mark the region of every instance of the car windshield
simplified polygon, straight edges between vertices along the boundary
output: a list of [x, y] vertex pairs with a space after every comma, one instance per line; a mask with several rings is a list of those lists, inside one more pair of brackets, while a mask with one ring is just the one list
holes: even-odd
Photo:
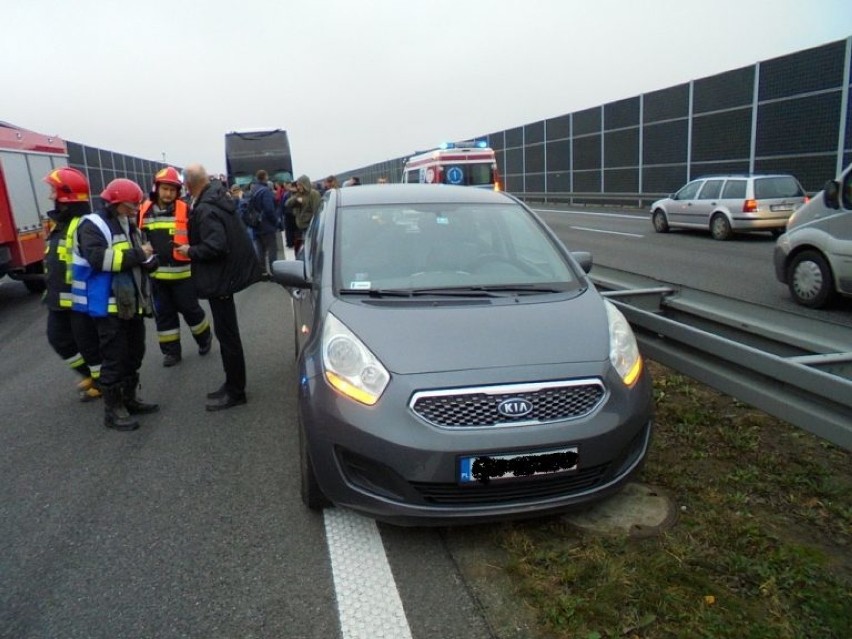
[[444, 167], [442, 181], [447, 184], [474, 186], [479, 186], [488, 185], [493, 183], [493, 174], [491, 162], [487, 163], [480, 163], [449, 165]]
[[526, 295], [577, 290], [580, 282], [563, 254], [535, 219], [522, 207], [513, 203], [499, 204], [454, 204], [399, 204], [342, 207], [337, 218], [335, 249], [336, 288], [344, 293], [403, 294], [496, 296], [509, 294]]

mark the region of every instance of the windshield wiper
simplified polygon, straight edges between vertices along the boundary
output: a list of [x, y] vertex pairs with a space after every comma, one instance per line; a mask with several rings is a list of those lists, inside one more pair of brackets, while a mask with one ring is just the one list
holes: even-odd
[[341, 289], [337, 292], [342, 295], [358, 295], [372, 297], [412, 297], [412, 289]]
[[565, 291], [564, 289], [550, 286], [531, 284], [512, 284], [510, 285], [478, 285], [421, 289], [413, 289], [413, 295], [438, 295], [461, 296], [504, 297], [519, 294], [556, 293]]
[[508, 297], [519, 294], [562, 293], [565, 289], [549, 285], [527, 284], [509, 284], [505, 285], [482, 285], [404, 289], [342, 289], [338, 292], [342, 295], [358, 295], [372, 297], [406, 297], [404, 298], [427, 296], [465, 297], [480, 297], [495, 298]]

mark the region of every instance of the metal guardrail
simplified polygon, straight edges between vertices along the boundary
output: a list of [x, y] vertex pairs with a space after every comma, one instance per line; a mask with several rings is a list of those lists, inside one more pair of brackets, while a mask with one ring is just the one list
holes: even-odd
[[852, 450], [852, 330], [845, 326], [827, 323], [690, 289], [674, 288], [663, 283], [595, 265], [590, 276], [603, 294], [623, 312], [633, 328], [642, 351], [646, 356], [697, 380], [848, 450]]
[[574, 205], [595, 205], [618, 206], [634, 208], [647, 208], [655, 201], [669, 196], [671, 193], [612, 193], [590, 192], [533, 192], [529, 191], [519, 192], [512, 191], [513, 195], [526, 202], [559, 203]]

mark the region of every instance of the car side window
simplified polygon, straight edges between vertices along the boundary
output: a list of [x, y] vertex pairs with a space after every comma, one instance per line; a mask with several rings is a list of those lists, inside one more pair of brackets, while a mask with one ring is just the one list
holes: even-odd
[[704, 182], [702, 179], [689, 183], [676, 193], [673, 199], [678, 200], [690, 200], [694, 199]]
[[728, 180], [724, 186], [722, 196], [723, 199], [745, 199], [746, 195], [746, 187], [747, 185], [746, 180]]
[[724, 180], [718, 179], [710, 179], [705, 182], [700, 192], [699, 199], [714, 199], [718, 198], [721, 192]]

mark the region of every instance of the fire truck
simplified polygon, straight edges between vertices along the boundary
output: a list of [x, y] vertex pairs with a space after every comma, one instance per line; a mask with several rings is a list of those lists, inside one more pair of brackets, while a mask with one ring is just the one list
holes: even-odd
[[419, 152], [406, 160], [403, 170], [403, 183], [449, 184], [471, 186], [501, 191], [501, 186], [495, 153], [484, 140], [468, 140], [465, 141], [445, 143], [437, 148], [423, 152]]
[[49, 195], [51, 189], [41, 181], [52, 169], [68, 164], [67, 148], [64, 141], [56, 137], [37, 133], [0, 121], [0, 277], [7, 275], [22, 282], [30, 292], [42, 292], [45, 288], [43, 263], [48, 229], [47, 212], [53, 208]]

